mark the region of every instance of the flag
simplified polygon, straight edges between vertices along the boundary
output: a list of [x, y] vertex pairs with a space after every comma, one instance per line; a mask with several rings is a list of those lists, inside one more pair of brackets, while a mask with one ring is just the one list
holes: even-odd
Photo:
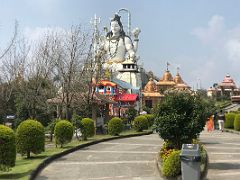
[[170, 64], [171, 63], [167, 62], [167, 70], [168, 72], [168, 67]]

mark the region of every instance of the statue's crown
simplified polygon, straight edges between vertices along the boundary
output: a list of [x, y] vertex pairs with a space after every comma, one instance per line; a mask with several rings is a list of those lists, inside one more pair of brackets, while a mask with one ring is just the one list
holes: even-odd
[[119, 22], [121, 17], [122, 16], [120, 16], [117, 14], [116, 13], [112, 19], [111, 17], [111, 21], [118, 21]]

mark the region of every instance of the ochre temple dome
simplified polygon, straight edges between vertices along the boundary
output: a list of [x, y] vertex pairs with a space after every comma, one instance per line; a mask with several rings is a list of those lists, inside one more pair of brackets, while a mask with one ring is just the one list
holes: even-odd
[[173, 81], [173, 78], [170, 72], [168, 70], [166, 71], [165, 72], [161, 80], [159, 81]]
[[175, 83], [178, 84], [184, 84], [184, 82], [181, 77], [179, 73], [177, 73], [174, 79]]
[[144, 91], [147, 92], [155, 92], [157, 89], [156, 85], [152, 78], [150, 78], [149, 81], [144, 88]]

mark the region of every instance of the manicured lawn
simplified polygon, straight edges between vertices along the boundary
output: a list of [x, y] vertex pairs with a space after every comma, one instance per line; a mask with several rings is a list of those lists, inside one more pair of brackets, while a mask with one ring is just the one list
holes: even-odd
[[[0, 179], [18, 179], [25, 180], [29, 179], [29, 176], [32, 171], [45, 159], [50, 156], [61, 152], [74, 147], [78, 145], [82, 144], [96, 140], [108, 138], [113, 137], [109, 135], [96, 135], [93, 137], [88, 139], [88, 141], [79, 141], [75, 139], [71, 143], [67, 144], [62, 148], [58, 147], [57, 149], [54, 144], [55, 143], [47, 142], [46, 143], [46, 147], [45, 152], [42, 153], [38, 155], [31, 154], [32, 157], [29, 159], [27, 159], [18, 154], [17, 157], [16, 162], [16, 166], [11, 169], [11, 171], [7, 172], [0, 172]], [[135, 134], [139, 134], [133, 130], [127, 130], [129, 131], [124, 131], [121, 135]]]

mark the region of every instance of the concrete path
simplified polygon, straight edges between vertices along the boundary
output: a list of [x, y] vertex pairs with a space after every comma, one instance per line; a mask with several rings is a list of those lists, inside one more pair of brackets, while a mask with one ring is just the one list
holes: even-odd
[[207, 178], [207, 179], [212, 180], [233, 180], [240, 179], [240, 135], [225, 132], [215, 131], [209, 133], [205, 131], [201, 133], [200, 140], [204, 143], [208, 153], [210, 162], [209, 167]]
[[[105, 142], [77, 151], [55, 161], [45, 168], [36, 179], [39, 180], [51, 179], [58, 180], [56, 179], [66, 180], [81, 180], [85, 179], [98, 180], [142, 180], [140, 179], [149, 180], [154, 180], [161, 179], [157, 168], [155, 160], [157, 153], [158, 153], [163, 142], [157, 134], [143, 136], [109, 141], [110, 142]], [[208, 172], [207, 179], [212, 180], [233, 180], [240, 179], [240, 135], [225, 132], [215, 131], [209, 133], [205, 131], [200, 134], [200, 139], [204, 144], [208, 152], [210, 162]]]
[[55, 161], [46, 167], [36, 179], [39, 180], [51, 179], [58, 180], [81, 180], [85, 179], [98, 180], [142, 180], [140, 179], [149, 180], [159, 180], [160, 178], [159, 172], [157, 168], [155, 160], [158, 153], [163, 142], [156, 133], [149, 135], [129, 138], [125, 139], [114, 140], [94, 145], [88, 147], [65, 156]]

